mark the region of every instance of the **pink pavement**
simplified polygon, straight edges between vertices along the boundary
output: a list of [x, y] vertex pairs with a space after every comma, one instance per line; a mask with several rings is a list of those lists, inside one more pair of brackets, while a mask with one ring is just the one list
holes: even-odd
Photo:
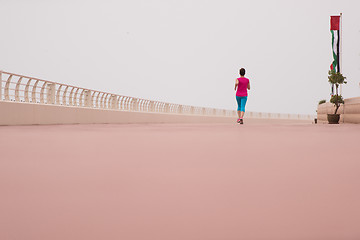
[[0, 240], [100, 240], [231, 240], [239, 239], [250, 240], [263, 240], [360, 239], [360, 164], [359, 139], [360, 125], [333, 125], [257, 123], [248, 124], [243, 125], [233, 124], [151, 124], [18, 126], [0, 127]]

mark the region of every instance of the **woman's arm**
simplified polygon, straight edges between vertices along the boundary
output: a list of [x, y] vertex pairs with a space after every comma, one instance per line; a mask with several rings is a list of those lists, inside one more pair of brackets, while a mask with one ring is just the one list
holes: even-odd
[[234, 91], [235, 90], [236, 92], [237, 88], [237, 87], [239, 83], [238, 79], [236, 79]]
[[247, 89], [250, 90], [250, 81], [247, 86]]

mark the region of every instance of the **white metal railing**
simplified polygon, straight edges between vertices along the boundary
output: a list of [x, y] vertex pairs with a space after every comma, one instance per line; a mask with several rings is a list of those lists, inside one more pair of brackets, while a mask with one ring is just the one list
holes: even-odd
[[[40, 79], [3, 71], [0, 71], [0, 100], [5, 101], [11, 101], [29, 103], [46, 104], [50, 104], [66, 106], [81, 107], [130, 111], [153, 112], [180, 114], [202, 115], [211, 116], [236, 116], [236, 111], [230, 110], [183, 105], [144, 99], [120, 95], [83, 88], [55, 82]], [[246, 112], [247, 117], [254, 118], [296, 119], [312, 119], [311, 115], [286, 114], [253, 112]]]

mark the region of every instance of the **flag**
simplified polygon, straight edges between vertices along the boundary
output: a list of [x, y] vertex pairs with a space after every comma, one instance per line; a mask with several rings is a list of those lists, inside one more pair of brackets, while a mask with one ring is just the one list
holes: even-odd
[[340, 16], [331, 16], [330, 23], [330, 29], [332, 37], [332, 45], [333, 61], [330, 67], [331, 70], [335, 70], [336, 72], [340, 72], [340, 66], [339, 61], [340, 55], [339, 57], [340, 41]]

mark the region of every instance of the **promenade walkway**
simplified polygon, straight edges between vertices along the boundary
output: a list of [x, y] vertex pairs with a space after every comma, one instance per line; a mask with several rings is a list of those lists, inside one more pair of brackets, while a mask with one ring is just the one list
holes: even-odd
[[159, 124], [8, 126], [0, 127], [0, 240], [120, 240], [256, 240], [360, 239], [360, 160], [359, 141], [360, 125], [341, 124], [333, 125], [249, 120], [245, 125], [230, 124]]

